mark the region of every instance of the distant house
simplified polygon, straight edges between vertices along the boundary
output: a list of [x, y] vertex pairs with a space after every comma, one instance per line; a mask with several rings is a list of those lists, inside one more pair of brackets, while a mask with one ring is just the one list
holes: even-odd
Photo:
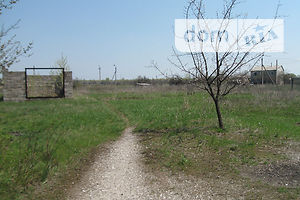
[[283, 66], [256, 66], [251, 69], [251, 83], [254, 84], [274, 84], [281, 85], [283, 84], [283, 80], [284, 70]]

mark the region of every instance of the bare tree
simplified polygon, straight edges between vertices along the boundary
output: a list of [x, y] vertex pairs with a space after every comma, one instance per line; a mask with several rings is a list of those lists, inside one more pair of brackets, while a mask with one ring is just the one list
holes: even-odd
[[60, 58], [55, 62], [54, 68], [61, 68], [58, 70], [51, 70], [50, 73], [52, 75], [57, 76], [56, 82], [55, 83], [56, 89], [56, 93], [60, 96], [62, 96], [64, 94], [63, 91], [64, 74], [63, 73], [67, 71], [70, 71], [70, 68], [67, 57], [62, 54], [64, 53], [62, 53]]
[[[7, 28], [2, 24], [0, 31], [0, 73], [4, 70], [8, 69], [11, 65], [19, 61], [20, 56], [30, 56], [30, 54], [29, 53], [32, 47], [32, 43], [30, 43], [25, 47], [22, 46], [21, 42], [16, 40], [16, 35], [11, 35], [12, 31], [18, 28], [18, 26], [20, 20], [14, 24], [10, 26]], [[17, 0], [0, 0], [0, 18], [3, 13], [3, 10], [13, 8], [11, 7], [19, 1]]]
[[[220, 105], [222, 98], [232, 92], [240, 83], [236, 75], [243, 76], [262, 58], [264, 54], [263, 52], [253, 53], [251, 48], [246, 51], [239, 51], [230, 47], [225, 51], [220, 51], [219, 44], [220, 46], [222, 40], [226, 36], [224, 30], [229, 24], [230, 19], [239, 17], [242, 15], [233, 16], [233, 9], [239, 4], [238, 0], [224, 0], [224, 11], [217, 13], [217, 19], [220, 19], [220, 25], [219, 29], [216, 33], [216, 39], [211, 41], [211, 45], [215, 47], [214, 52], [196, 51], [198, 52], [193, 51], [191, 45], [189, 53], [179, 53], [173, 48], [174, 55], [173, 59], [168, 60], [178, 69], [191, 77], [191, 83], [208, 93], [212, 99], [214, 103], [218, 121], [219, 128], [224, 129], [224, 125]], [[195, 19], [204, 21], [204, 25], [210, 23], [206, 16], [205, 9], [204, 0], [189, 0], [185, 13], [186, 20], [191, 19]], [[151, 63], [161, 74], [162, 72], [156, 63]], [[236, 39], [235, 44], [242, 40], [242, 36]], [[241, 75], [241, 70], [245, 71], [245, 67], [247, 69], [245, 73]], [[254, 48], [263, 40], [252, 46]], [[277, 7], [276, 16], [277, 16], [278, 9]]]
[[64, 68], [65, 71], [70, 71], [70, 66], [69, 66], [67, 57], [63, 55], [63, 52], [61, 55], [61, 58], [57, 60], [55, 66], [59, 68]]

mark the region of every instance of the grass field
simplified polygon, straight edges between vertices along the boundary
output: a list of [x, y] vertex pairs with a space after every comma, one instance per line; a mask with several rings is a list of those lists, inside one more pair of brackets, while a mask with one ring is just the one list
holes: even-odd
[[[130, 124], [136, 127], [135, 132], [141, 136], [147, 165], [156, 170], [170, 170], [174, 173], [183, 173], [212, 181], [217, 183], [222, 179], [229, 179], [242, 185], [243, 189], [253, 188], [252, 192], [247, 192], [246, 197], [250, 199], [257, 199], [269, 197], [276, 199], [297, 199], [300, 195], [300, 190], [299, 186], [272, 185], [273, 177], [269, 177], [268, 184], [254, 173], [251, 179], [253, 171], [248, 172], [249, 167], [259, 170], [272, 166], [276, 167], [274, 163], [289, 163], [287, 155], [282, 151], [287, 144], [291, 142], [300, 143], [300, 96], [298, 92], [291, 92], [287, 89], [265, 88], [250, 88], [241, 90], [227, 97], [222, 103], [222, 110], [226, 127], [225, 131], [218, 129], [214, 107], [209, 97], [205, 93], [199, 92], [193, 95], [187, 95], [185, 91], [178, 87], [142, 88], [118, 86], [104, 86], [98, 88], [80, 89], [74, 99], [37, 101], [17, 103], [0, 102], [0, 195], [1, 199], [11, 199], [33, 195], [35, 186], [57, 176], [57, 174], [65, 174], [68, 169], [78, 165], [79, 158], [83, 158], [96, 146], [106, 141], [117, 138], [126, 125], [120, 114], [128, 118]], [[290, 168], [292, 164], [278, 170], [291, 170], [291, 177], [300, 167]]]
[[[51, 100], [34, 101], [17, 103], [9, 102], [0, 102], [0, 199], [16, 199], [31, 198], [36, 199], [36, 188], [43, 182], [46, 187], [41, 189], [47, 190], [47, 185], [52, 186], [56, 184], [50, 185], [50, 180], [66, 174], [76, 168], [81, 166], [82, 158], [87, 157], [89, 152], [97, 146], [109, 140], [116, 139], [125, 127], [125, 124], [121, 118], [110, 110], [101, 102], [85, 96], [80, 96], [73, 99]], [[50, 199], [49, 193], [46, 197]], [[53, 195], [62, 195], [57, 193]]]
[[[147, 163], [158, 170], [166, 169], [171, 170], [175, 173], [179, 171], [218, 182], [221, 177], [238, 181], [242, 180], [244, 189], [256, 188], [256, 191], [247, 194], [248, 199], [256, 199], [263, 198], [267, 194], [275, 194], [271, 198], [286, 199], [296, 199], [300, 197], [300, 190], [299, 185], [294, 187], [286, 187], [281, 184], [272, 187], [271, 181], [278, 181], [271, 174], [268, 180], [271, 184], [266, 184], [260, 180], [260, 176], [268, 175], [268, 171], [261, 174], [248, 176], [257, 176], [258, 180], [249, 180], [242, 176], [245, 167], [257, 166], [257, 171], [270, 167], [287, 172], [291, 174], [287, 179], [294, 179], [296, 174], [299, 181], [300, 166], [293, 168], [293, 164], [285, 166], [273, 164], [278, 162], [283, 163], [288, 162], [287, 156], [283, 153], [278, 153], [291, 141], [300, 141], [300, 102], [299, 93], [284, 89], [268, 88], [248, 88], [240, 91], [227, 97], [223, 102], [222, 109], [224, 115], [226, 130], [218, 130], [216, 116], [213, 104], [207, 94], [199, 92], [194, 95], [187, 95], [182, 91], [165, 92], [155, 91], [140, 93], [133, 92], [117, 93], [110, 96], [109, 101], [112, 105], [127, 116], [132, 125], [136, 125], [136, 132], [141, 134], [143, 138]], [[95, 93], [93, 97], [102, 99], [103, 95]], [[284, 180], [288, 183], [293, 180]]]

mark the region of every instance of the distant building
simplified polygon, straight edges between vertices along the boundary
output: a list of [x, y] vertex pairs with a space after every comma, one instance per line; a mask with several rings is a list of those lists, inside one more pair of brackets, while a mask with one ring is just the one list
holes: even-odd
[[136, 83], [137, 86], [145, 87], [150, 86], [152, 85], [148, 83]]
[[251, 69], [251, 83], [254, 84], [274, 84], [281, 85], [283, 84], [283, 80], [284, 70], [283, 66], [256, 66]]

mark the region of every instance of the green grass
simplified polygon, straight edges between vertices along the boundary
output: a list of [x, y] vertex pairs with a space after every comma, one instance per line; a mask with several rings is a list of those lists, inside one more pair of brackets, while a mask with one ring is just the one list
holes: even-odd
[[[143, 89], [135, 91], [131, 88], [125, 88], [125, 92], [116, 87], [117, 93], [108, 88], [89, 88], [91, 92], [72, 100], [52, 100], [17, 103], [0, 102], [0, 196], [5, 199], [23, 197], [20, 193], [30, 194], [30, 188], [37, 183], [41, 183], [72, 166], [81, 158], [85, 157], [92, 148], [108, 140], [115, 139], [126, 126], [120, 116], [122, 112], [128, 119], [130, 124], [136, 127], [135, 131], [143, 137], [143, 144], [148, 148], [145, 148], [146, 163], [158, 170], [169, 170], [212, 179], [220, 176], [236, 180], [241, 179], [240, 172], [243, 166], [255, 166], [263, 163], [268, 164], [286, 158], [276, 152], [285, 142], [291, 140], [300, 141], [300, 99], [298, 93], [291, 93], [286, 90], [262, 89], [251, 89], [230, 95], [223, 101], [221, 106], [226, 130], [218, 130], [214, 105], [207, 94], [199, 92], [194, 95], [187, 95], [182, 91], [168, 89], [148, 91]], [[274, 193], [275, 197], [296, 199], [299, 194], [299, 188], [274, 187], [260, 183], [249, 181], [249, 188], [256, 188], [255, 194], [246, 194], [251, 198], [262, 198], [265, 193]]]
[[300, 127], [298, 124], [300, 121], [300, 98], [288, 99], [271, 99], [266, 96], [262, 97], [255, 101], [255, 97], [252, 96], [245, 98], [241, 95], [233, 95], [228, 98], [227, 102], [232, 105], [225, 106], [226, 111], [225, 113], [225, 117], [234, 119], [239, 124], [244, 127], [248, 127], [252, 129], [256, 129], [259, 128], [263, 133], [262, 137], [270, 138], [275, 137], [284, 137], [293, 139], [300, 140]]
[[[144, 132], [170, 131], [168, 130], [183, 132], [185, 129], [191, 132], [200, 130], [207, 133], [212, 132], [223, 132], [216, 128], [216, 116], [213, 104], [205, 93], [198, 93], [193, 96], [187, 96], [183, 93], [170, 93], [166, 94], [158, 93], [147, 94], [127, 93], [119, 93], [111, 97], [111, 104], [126, 115], [130, 119], [131, 123], [137, 126], [137, 131]], [[276, 103], [263, 99], [259, 102], [255, 102], [255, 96], [248, 94], [235, 94], [230, 96], [223, 102], [222, 109], [226, 128], [226, 132], [238, 131], [241, 129], [246, 129], [259, 131], [259, 136], [268, 139], [275, 137], [281, 137], [290, 138], [296, 140], [300, 140], [300, 127], [298, 123], [300, 122], [300, 99], [296, 98], [288, 101], [280, 100]]]
[[[263, 163], [267, 164], [285, 159], [283, 155], [277, 153], [284, 143], [290, 140], [300, 141], [300, 100], [299, 96], [286, 91], [266, 90], [260, 93], [248, 91], [230, 95], [222, 102], [222, 110], [226, 131], [218, 129], [214, 107], [208, 95], [204, 93], [198, 93], [189, 97], [183, 92], [175, 92], [129, 93], [129, 92], [101, 95], [95, 93], [94, 97], [100, 99], [104, 98], [109, 99], [109, 103], [127, 116], [131, 124], [136, 126], [136, 131], [144, 137], [145, 152], [147, 163], [160, 170], [168, 169], [174, 172], [183, 171], [188, 174], [209, 178], [220, 176], [239, 180], [242, 166], [253, 166]], [[299, 190], [286, 188], [287, 193], [279, 194], [281, 190], [276, 187], [265, 187], [260, 183], [250, 183], [263, 188], [264, 192], [258, 193], [258, 198], [262, 197], [266, 191], [280, 195], [284, 198], [297, 196]]]
[[1, 85], [0, 87], [0, 101], [3, 101], [3, 97]]
[[91, 150], [100, 144], [113, 139], [117, 138], [125, 127], [124, 121], [109, 109], [101, 102], [87, 96], [83, 96], [71, 99], [31, 101], [18, 103], [10, 102], [0, 102], [0, 199], [22, 199], [33, 195], [35, 187], [59, 174], [64, 175], [68, 170], [79, 166], [80, 159], [86, 157]]

